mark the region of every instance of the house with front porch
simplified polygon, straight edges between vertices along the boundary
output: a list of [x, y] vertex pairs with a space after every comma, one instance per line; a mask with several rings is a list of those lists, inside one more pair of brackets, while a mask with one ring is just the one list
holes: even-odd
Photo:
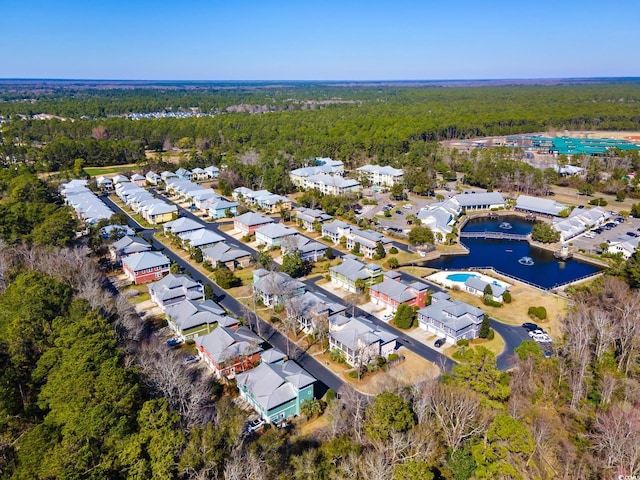
[[134, 254], [122, 259], [122, 267], [125, 274], [129, 279], [136, 284], [146, 283], [156, 281], [169, 274], [170, 260], [164, 255], [159, 252], [151, 251], [147, 251]]
[[201, 229], [179, 234], [178, 236], [182, 243], [183, 247], [190, 249], [198, 248], [203, 249], [210, 247], [220, 242], [224, 241], [225, 238], [218, 234], [206, 228], [201, 228]]
[[299, 207], [295, 209], [296, 221], [299, 226], [309, 232], [315, 231], [316, 226], [320, 226], [333, 218], [333, 217], [318, 209], [311, 209], [303, 207]]
[[378, 357], [388, 358], [389, 354], [394, 353], [397, 346], [397, 336], [385, 329], [379, 327], [363, 317], [345, 317], [342, 313], [332, 317], [330, 322], [329, 341], [329, 349], [341, 351], [347, 363], [352, 366], [356, 366], [366, 364]]
[[220, 325], [211, 332], [205, 335], [195, 337], [195, 344], [199, 355], [207, 366], [211, 369], [218, 378], [234, 378], [236, 374], [252, 369], [259, 361], [263, 340], [246, 327], [230, 328]]
[[403, 181], [403, 177], [404, 171], [401, 169], [397, 169], [390, 166], [370, 165], [366, 165], [357, 169], [359, 176], [366, 179], [370, 185], [388, 187], [390, 187]]
[[274, 271], [269, 271], [265, 269], [258, 269], [253, 272], [253, 292], [262, 302], [266, 306], [284, 306], [288, 299], [304, 293], [306, 289], [304, 283], [294, 279], [286, 273]]
[[113, 190], [114, 189], [114, 185], [112, 179], [107, 177], [102, 176], [98, 176], [96, 180], [96, 184], [99, 189], [103, 191], [109, 192]]
[[247, 212], [234, 218], [234, 229], [239, 232], [245, 235], [253, 234], [256, 230], [262, 227], [275, 222], [272, 218], [264, 216], [254, 212]]
[[614, 240], [609, 243], [606, 252], [615, 255], [621, 255], [624, 259], [628, 260], [635, 253], [638, 248], [640, 244], [640, 237], [632, 237], [625, 234], [618, 237]]
[[491, 287], [491, 301], [503, 303], [503, 295], [508, 289], [509, 285], [496, 281], [491, 283], [476, 276], [471, 276], [466, 279], [463, 287], [465, 291], [479, 297], [484, 297], [486, 288]]
[[344, 305], [328, 301], [326, 297], [320, 297], [314, 293], [308, 291], [300, 295], [287, 299], [285, 303], [285, 309], [288, 318], [297, 321], [300, 329], [306, 333], [310, 333], [314, 331], [328, 326], [329, 318], [339, 313], [343, 313], [346, 309]]
[[392, 245], [392, 241], [388, 238], [378, 232], [371, 230], [362, 230], [347, 223], [339, 220], [334, 221], [323, 224], [321, 232], [322, 236], [336, 244], [340, 243], [341, 239], [345, 239], [345, 247], [351, 251], [358, 244], [359, 252], [366, 258], [373, 258], [378, 248], [378, 244], [382, 244], [386, 252]]
[[317, 380], [292, 360], [288, 360], [281, 363], [273, 363], [263, 362], [255, 368], [236, 376], [236, 384], [241, 397], [254, 408], [261, 418], [268, 422], [277, 423], [301, 414], [301, 404], [308, 399], [314, 399], [314, 385]]
[[179, 168], [179, 169], [175, 171], [175, 173], [177, 177], [182, 179], [191, 180], [192, 178], [192, 173], [188, 170], [183, 168]]
[[146, 178], [143, 176], [139, 174], [133, 174], [130, 179], [131, 182], [143, 188], [146, 184]]
[[255, 231], [255, 237], [257, 244], [264, 245], [268, 248], [278, 247], [290, 237], [297, 235], [297, 231], [291, 228], [285, 226], [279, 223], [271, 223], [256, 230]]
[[178, 235], [185, 234], [202, 229], [205, 227], [199, 222], [186, 217], [181, 217], [177, 219], [163, 224], [163, 231], [165, 235], [168, 234]]
[[414, 307], [421, 308], [425, 307], [428, 297], [428, 285], [417, 281], [407, 284], [401, 281], [401, 276], [399, 272], [386, 272], [383, 276], [383, 281], [369, 287], [369, 295], [372, 303], [385, 308], [394, 313], [400, 304], [405, 304]]
[[146, 182], [150, 185], [158, 185], [162, 179], [160, 175], [155, 172], [151, 171], [149, 171], [145, 176], [145, 178]]
[[440, 338], [446, 338], [446, 341], [453, 344], [462, 339], [466, 339], [471, 340], [478, 337], [480, 326], [486, 312], [482, 310], [458, 300], [451, 301], [450, 296], [443, 292], [437, 292], [431, 296], [431, 305], [425, 307], [419, 310], [417, 316], [420, 328], [434, 334]]
[[352, 254], [344, 255], [342, 263], [329, 269], [332, 283], [337, 286], [346, 289], [347, 291], [355, 293], [363, 290], [368, 292], [370, 286], [382, 281], [383, 272], [380, 266], [372, 263], [366, 264], [360, 261]]
[[211, 199], [205, 203], [207, 213], [211, 218], [216, 219], [232, 217], [236, 215], [239, 204], [236, 202], [230, 202], [222, 198], [217, 199]]
[[114, 264], [119, 265], [122, 263], [122, 259], [137, 253], [146, 252], [151, 250], [151, 246], [143, 238], [126, 235], [109, 246], [111, 260]]
[[204, 170], [207, 175], [209, 179], [217, 178], [219, 175], [219, 168], [214, 166], [209, 166], [204, 168]]
[[212, 300], [206, 300], [202, 302], [198, 302], [191, 300], [185, 300], [168, 306], [165, 311], [168, 326], [173, 330], [178, 337], [185, 341], [194, 339], [198, 335], [202, 336], [211, 332], [220, 325], [229, 328], [233, 328], [237, 326], [237, 319], [232, 316], [226, 315], [226, 311]]
[[304, 261], [315, 262], [325, 257], [327, 248], [325, 244], [313, 240], [301, 235], [293, 235], [286, 243], [282, 245], [282, 251], [283, 255], [288, 253], [292, 250], [296, 250], [300, 252], [301, 259]]
[[233, 271], [240, 267], [244, 268], [248, 266], [253, 258], [249, 251], [240, 249], [233, 248], [223, 242], [220, 242], [213, 246], [202, 250], [203, 257], [203, 261], [207, 262], [215, 268], [219, 266], [224, 266]]
[[185, 300], [191, 300], [195, 301], [204, 299], [204, 291], [203, 286], [186, 275], [170, 273], [162, 279], [149, 285], [148, 288], [152, 301], [155, 303], [164, 311], [171, 305], [179, 303]]
[[139, 213], [144, 217], [147, 222], [153, 225], [161, 224], [170, 221], [176, 217], [178, 212], [176, 205], [168, 204], [162, 201], [158, 200], [151, 204], [149, 204], [144, 206]]

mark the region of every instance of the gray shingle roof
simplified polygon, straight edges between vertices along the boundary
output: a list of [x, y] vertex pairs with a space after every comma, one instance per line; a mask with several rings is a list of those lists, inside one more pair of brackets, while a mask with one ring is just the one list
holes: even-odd
[[170, 263], [169, 259], [161, 253], [152, 251], [153, 252], [142, 252], [127, 257], [123, 260], [123, 264], [129, 267], [134, 272], [149, 268], [153, 268], [161, 266], [168, 266]]
[[221, 364], [226, 361], [244, 356], [250, 356], [261, 351], [262, 339], [249, 330], [247, 327], [242, 326], [235, 330], [220, 326], [212, 332], [203, 336], [195, 337], [196, 344], [201, 346], [217, 364]]
[[235, 218], [236, 221], [242, 224], [249, 226], [253, 226], [265, 224], [275, 222], [272, 218], [264, 216], [254, 212], [247, 212]]

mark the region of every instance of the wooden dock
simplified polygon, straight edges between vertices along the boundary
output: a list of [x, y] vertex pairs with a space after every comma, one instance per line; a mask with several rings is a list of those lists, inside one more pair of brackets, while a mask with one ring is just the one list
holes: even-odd
[[500, 232], [484, 231], [482, 232], [460, 232], [460, 238], [468, 238], [491, 239], [507, 240], [520, 241], [528, 241], [528, 235], [524, 234], [516, 234]]

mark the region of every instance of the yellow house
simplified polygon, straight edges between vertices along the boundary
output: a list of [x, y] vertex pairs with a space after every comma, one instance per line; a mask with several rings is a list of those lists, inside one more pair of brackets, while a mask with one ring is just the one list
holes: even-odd
[[144, 207], [142, 214], [146, 221], [153, 225], [161, 224], [177, 218], [177, 208], [175, 205], [171, 205], [164, 203], [155, 203], [145, 208]]

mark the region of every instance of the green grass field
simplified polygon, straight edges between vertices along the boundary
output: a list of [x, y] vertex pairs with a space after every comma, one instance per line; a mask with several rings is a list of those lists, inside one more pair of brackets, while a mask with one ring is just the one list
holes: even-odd
[[136, 169], [136, 165], [118, 165], [120, 166], [96, 167], [88, 167], [84, 168], [85, 173], [92, 177], [102, 175], [107, 175], [119, 173], [124, 172], [128, 172]]

